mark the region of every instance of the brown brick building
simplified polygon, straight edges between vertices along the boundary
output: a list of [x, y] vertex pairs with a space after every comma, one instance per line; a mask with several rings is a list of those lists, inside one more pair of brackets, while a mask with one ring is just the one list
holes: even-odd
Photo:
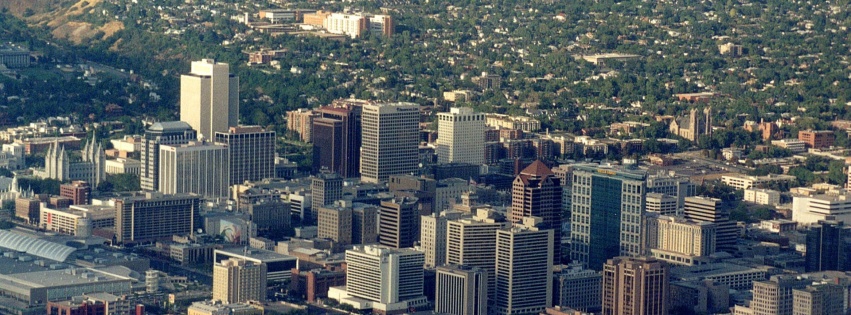
[[59, 302], [48, 302], [46, 307], [47, 315], [106, 315], [106, 308], [105, 304], [98, 302], [85, 301], [77, 303], [73, 301], [63, 301]]
[[40, 206], [41, 200], [35, 197], [31, 198], [16, 198], [16, 217], [26, 220], [28, 224], [37, 224], [39, 220], [40, 210]]
[[308, 302], [315, 302], [317, 298], [327, 298], [328, 291], [330, 287], [346, 285], [346, 274], [343, 268], [338, 268], [330, 267], [327, 269], [314, 269], [307, 271], [300, 271], [297, 269], [292, 269], [292, 274], [291, 289], [296, 291], [305, 296]]
[[87, 182], [83, 181], [72, 181], [71, 183], [60, 185], [60, 196], [70, 198], [73, 205], [86, 205], [91, 203], [91, 186]]
[[804, 130], [800, 131], [799, 130], [798, 139], [804, 142], [808, 148], [821, 148], [830, 147], [834, 145], [835, 137], [833, 131], [825, 130]]

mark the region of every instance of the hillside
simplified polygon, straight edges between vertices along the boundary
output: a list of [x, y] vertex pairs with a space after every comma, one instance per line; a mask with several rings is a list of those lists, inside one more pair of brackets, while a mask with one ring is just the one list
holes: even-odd
[[0, 0], [0, 7], [7, 8], [13, 14], [26, 20], [28, 24], [46, 26], [54, 38], [67, 40], [76, 44], [87, 42], [92, 39], [103, 39], [124, 28], [124, 24], [119, 21], [110, 21], [102, 25], [95, 25], [85, 20], [94, 14], [94, 9], [102, 0]]
[[31, 10], [32, 13], [36, 14], [49, 12], [62, 6], [63, 3], [73, 3], [72, 1], [66, 0], [0, 0], [0, 8], [6, 8], [13, 14], [19, 17], [23, 16], [27, 9]]

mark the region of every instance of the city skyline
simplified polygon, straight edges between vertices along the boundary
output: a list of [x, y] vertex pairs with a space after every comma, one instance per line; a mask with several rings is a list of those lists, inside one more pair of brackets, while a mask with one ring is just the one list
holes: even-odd
[[781, 1], [683, 2], [602, 1], [465, 3], [392, 1], [374, 5], [311, 2], [106, 0], [65, 4], [50, 0], [0, 2], [0, 221], [0, 314], [212, 315], [357, 313], [383, 315], [419, 314], [488, 315], [683, 314], [790, 315], [851, 313], [851, 238], [848, 233], [851, 216], [851, 78], [848, 73], [850, 11], [845, 0], [791, 3]]

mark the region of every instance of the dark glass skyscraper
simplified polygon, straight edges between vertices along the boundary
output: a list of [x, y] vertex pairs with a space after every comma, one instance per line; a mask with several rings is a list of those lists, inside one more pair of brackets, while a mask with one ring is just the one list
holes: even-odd
[[826, 221], [820, 220], [817, 225], [813, 225], [807, 232], [806, 243], [806, 254], [805, 259], [807, 272], [813, 272], [829, 270], [847, 271], [851, 270], [849, 262], [849, 254], [851, 254], [851, 244], [845, 240], [851, 236], [851, 227], [845, 225], [840, 221]]
[[571, 259], [582, 263], [593, 270], [601, 270], [607, 260], [619, 256], [635, 256], [643, 253], [642, 234], [646, 194], [646, 173], [637, 169], [617, 168], [593, 165], [577, 165], [573, 171], [571, 210], [571, 236], [572, 242]]

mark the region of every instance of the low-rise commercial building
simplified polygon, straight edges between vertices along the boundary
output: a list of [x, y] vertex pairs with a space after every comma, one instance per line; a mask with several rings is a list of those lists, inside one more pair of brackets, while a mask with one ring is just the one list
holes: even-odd
[[816, 148], [814, 149], [829, 147], [833, 147], [835, 138], [833, 131], [827, 130], [801, 130], [798, 134], [798, 139], [804, 142], [808, 148]]
[[767, 279], [768, 272], [767, 268], [755, 268], [727, 263], [713, 263], [703, 265], [672, 267], [670, 271], [670, 277], [671, 281], [692, 281], [711, 280], [728, 286], [732, 289], [741, 290], [747, 290], [751, 289], [753, 282]]
[[751, 176], [740, 174], [736, 174], [732, 175], [726, 175], [722, 176], [722, 182], [737, 189], [746, 189], [755, 188], [768, 183], [777, 182], [790, 182], [796, 179], [796, 176], [786, 175], [779, 175], [771, 174], [764, 176]]
[[798, 139], [782, 139], [780, 140], [772, 140], [771, 144], [780, 148], [788, 149], [793, 153], [801, 153], [807, 151], [806, 144], [805, 142]]
[[93, 292], [105, 292], [118, 295], [131, 293], [131, 284], [134, 279], [90, 268], [66, 268], [68, 269], [50, 270], [12, 274], [0, 274], [0, 295], [11, 300], [24, 303], [29, 307], [43, 305], [50, 301], [59, 301], [68, 300], [74, 297]]
[[792, 219], [802, 225], [807, 225], [814, 224], [821, 220], [832, 220], [851, 223], [851, 194], [844, 192], [838, 192], [834, 193], [828, 193], [809, 196], [793, 196]]
[[107, 206], [72, 206], [69, 208], [50, 208], [43, 202], [40, 209], [40, 226], [46, 230], [66, 234], [84, 237], [92, 236], [92, 230], [98, 228], [110, 228], [114, 227], [115, 219], [115, 208]]
[[140, 175], [141, 169], [141, 161], [133, 159], [125, 158], [119, 158], [112, 160], [106, 160], [105, 165], [105, 172], [108, 174], [129, 174]]
[[780, 205], [780, 192], [775, 190], [765, 189], [759, 189], [746, 189], [744, 193], [744, 201], [750, 202], [761, 205]]
[[264, 313], [263, 309], [255, 307], [251, 305], [243, 303], [223, 303], [217, 300], [205, 301], [194, 302], [187, 310], [187, 315], [261, 315]]
[[291, 289], [296, 291], [303, 296], [307, 301], [311, 303], [315, 302], [319, 299], [328, 297], [328, 291], [330, 287], [343, 286], [346, 284], [346, 271], [333, 268], [324, 269], [317, 268], [306, 271], [301, 271], [297, 269], [292, 269]]

